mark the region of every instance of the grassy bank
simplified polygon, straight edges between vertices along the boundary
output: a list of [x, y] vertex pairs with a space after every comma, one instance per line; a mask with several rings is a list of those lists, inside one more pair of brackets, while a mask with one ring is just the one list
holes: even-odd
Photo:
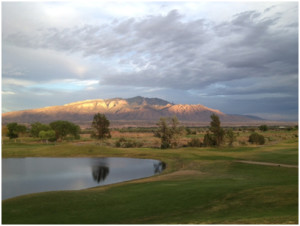
[[294, 138], [275, 144], [258, 147], [254, 146], [215, 149], [211, 148], [186, 148], [163, 150], [152, 148], [145, 148], [127, 149], [107, 147], [94, 144], [59, 144], [55, 145], [33, 144], [4, 144], [2, 153], [2, 157], [40, 157], [44, 156], [55, 157], [96, 157], [113, 156], [159, 159], [167, 163], [167, 169], [163, 174], [148, 178], [129, 182], [77, 191], [71, 191], [49, 192], [23, 196], [3, 201], [2, 206], [2, 223], [66, 223], [71, 224], [104, 223], [109, 224], [132, 223], [145, 224], [159, 223], [163, 224], [190, 223], [199, 224], [220, 223], [270, 223], [274, 224], [287, 223], [298, 223], [298, 169], [271, 166], [251, 165], [235, 162], [235, 160], [247, 160], [298, 165], [298, 140]]

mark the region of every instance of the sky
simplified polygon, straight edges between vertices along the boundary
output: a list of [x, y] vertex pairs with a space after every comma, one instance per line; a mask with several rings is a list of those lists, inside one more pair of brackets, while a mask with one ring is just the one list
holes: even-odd
[[135, 96], [156, 97], [178, 104], [201, 104], [229, 114], [255, 115], [270, 120], [298, 120], [298, 2], [270, 1], [259, 2], [171, 1], [93, 1], [11, 2], [2, 2], [2, 112], [6, 112], [60, 105], [88, 99], [130, 98]]

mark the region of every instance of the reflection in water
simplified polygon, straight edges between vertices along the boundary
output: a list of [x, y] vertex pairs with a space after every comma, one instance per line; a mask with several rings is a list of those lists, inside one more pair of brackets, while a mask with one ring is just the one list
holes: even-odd
[[99, 166], [92, 166], [92, 172], [93, 178], [96, 182], [100, 183], [100, 182], [105, 180], [105, 179], [109, 173], [109, 167], [105, 166], [97, 165]]
[[62, 190], [76, 190], [126, 181], [148, 177], [161, 172], [166, 168], [166, 164], [158, 161], [159, 160], [124, 158], [17, 158], [9, 159], [2, 159], [2, 200], [22, 195], [39, 192]]
[[162, 162], [158, 162], [160, 163], [156, 163], [152, 164], [154, 165], [154, 172], [155, 174], [160, 173], [166, 168], [166, 163]]
[[[104, 181], [108, 175], [109, 173], [109, 167], [105, 165], [108, 165], [102, 161], [100, 162], [98, 162], [98, 164], [92, 166], [92, 174], [94, 181], [98, 182], [99, 183]], [[163, 162], [153, 163], [154, 170], [154, 174], [157, 174], [162, 172], [166, 167], [166, 163]]]

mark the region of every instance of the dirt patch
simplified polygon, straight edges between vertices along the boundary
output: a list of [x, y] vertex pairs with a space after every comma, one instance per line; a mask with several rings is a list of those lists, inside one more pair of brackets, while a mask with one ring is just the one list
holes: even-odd
[[252, 161], [240, 160], [236, 160], [235, 162], [243, 163], [248, 164], [262, 165], [271, 166], [281, 167], [294, 168], [298, 168], [298, 165], [294, 165], [282, 164], [277, 163], [261, 162]]

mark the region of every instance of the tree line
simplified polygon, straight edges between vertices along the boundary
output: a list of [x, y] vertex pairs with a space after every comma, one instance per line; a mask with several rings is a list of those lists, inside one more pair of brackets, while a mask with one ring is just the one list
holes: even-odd
[[11, 139], [15, 139], [21, 136], [26, 133], [29, 133], [32, 137], [39, 138], [44, 141], [46, 142], [51, 141], [63, 140], [68, 136], [69, 136], [75, 139], [80, 139], [80, 127], [72, 122], [59, 120], [57, 121], [52, 122], [49, 124], [43, 124], [39, 122], [32, 123], [28, 129], [25, 125], [21, 125], [15, 122], [6, 124], [7, 130], [7, 131], [6, 135]]
[[[209, 130], [205, 135], [203, 141], [200, 140], [200, 138], [193, 138], [188, 144], [188, 146], [199, 147], [207, 147], [212, 146], [219, 147], [224, 143], [225, 139], [228, 141], [228, 145], [232, 146], [237, 137], [237, 133], [234, 133], [232, 129], [225, 130], [221, 127], [221, 123], [219, 117], [215, 114], [211, 114], [211, 120]], [[154, 136], [160, 138], [161, 142], [161, 149], [174, 148], [178, 146], [180, 137], [185, 133], [186, 129], [182, 126], [180, 126], [180, 123], [176, 116], [169, 118], [160, 118], [157, 124], [157, 130], [154, 131]], [[101, 139], [110, 138], [109, 121], [105, 116], [99, 113], [100, 114], [95, 115], [92, 125], [94, 129], [93, 133], [95, 138]], [[255, 144], [264, 144], [265, 142], [264, 136], [254, 132], [250, 136], [248, 142]], [[134, 147], [139, 146], [139, 144], [128, 141], [124, 138], [120, 138], [116, 143], [116, 147]], [[267, 131], [268, 129], [267, 125], [263, 125], [258, 128], [262, 131]]]
[[[39, 122], [32, 123], [28, 129], [25, 125], [19, 124], [15, 122], [9, 123], [6, 126], [6, 131], [4, 132], [9, 139], [15, 139], [27, 133], [29, 133], [31, 137], [39, 138], [46, 142], [60, 141], [64, 140], [68, 137], [72, 139], [80, 139], [80, 134], [81, 130], [79, 126], [73, 123], [68, 121], [58, 120], [48, 124], [44, 124]], [[93, 130], [91, 136], [92, 137], [98, 139], [109, 138], [111, 137], [109, 127], [110, 123], [108, 119], [102, 114], [99, 113], [94, 115], [92, 126]]]
[[[6, 128], [7, 128], [6, 134], [10, 139], [14, 139], [27, 132], [33, 137], [39, 138], [45, 142], [62, 141], [68, 137], [72, 139], [80, 139], [80, 127], [72, 122], [59, 120], [52, 122], [49, 124], [43, 124], [39, 122], [32, 123], [29, 130], [26, 126], [18, 124], [15, 122], [7, 124]], [[225, 139], [230, 147], [237, 138], [237, 134], [231, 129], [224, 130], [221, 126], [221, 122], [217, 114], [212, 114], [209, 130], [204, 136], [203, 141], [199, 138], [195, 137], [188, 142], [188, 146], [195, 147], [209, 147], [211, 146], [218, 147], [224, 143]], [[157, 123], [157, 128], [154, 132], [154, 136], [160, 138], [161, 144], [161, 149], [174, 148], [178, 147], [180, 138], [187, 132], [192, 132], [180, 125], [180, 123], [176, 116], [169, 118], [161, 118]], [[94, 115], [91, 126], [92, 130], [91, 137], [99, 140], [111, 138], [110, 128], [110, 122], [104, 114], [98, 113]], [[253, 132], [250, 136], [248, 142], [256, 144], [264, 144], [265, 140], [263, 135]], [[124, 139], [120, 140], [116, 142], [116, 147], [124, 147], [141, 146]], [[262, 131], [267, 131], [268, 129], [267, 125], [263, 125], [258, 128]]]

